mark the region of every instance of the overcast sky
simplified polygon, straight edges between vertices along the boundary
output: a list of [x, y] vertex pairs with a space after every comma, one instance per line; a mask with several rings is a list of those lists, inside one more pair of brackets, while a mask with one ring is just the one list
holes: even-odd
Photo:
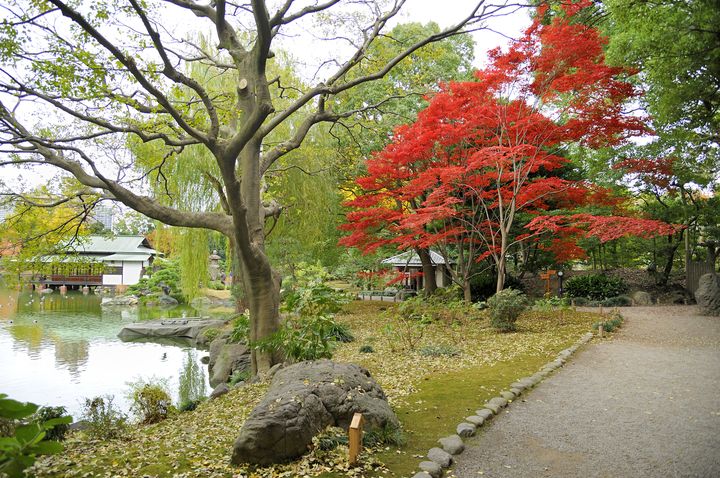
[[[423, 23], [434, 21], [439, 24], [441, 28], [455, 24], [469, 13], [476, 4], [478, 0], [408, 0], [405, 14], [408, 21], [418, 21]], [[523, 30], [529, 26], [530, 20], [527, 9], [523, 9], [510, 15], [491, 19], [487, 26], [498, 33], [488, 30], [473, 33], [473, 37], [476, 43], [475, 60], [476, 67], [481, 65], [487, 51], [498, 46], [506, 45], [507, 39], [503, 36], [517, 38]]]
[[[477, 0], [409, 0], [391, 27], [397, 23], [414, 21], [424, 23], [434, 21], [442, 28], [454, 25], [467, 16], [477, 3]], [[507, 43], [507, 37], [517, 37], [530, 22], [526, 9], [507, 16], [489, 19], [487, 26], [492, 29], [473, 33], [473, 37], [476, 43], [475, 66], [482, 66], [486, 51]], [[318, 60], [327, 59], [328, 53], [332, 56], [333, 52], [326, 49], [318, 48], [318, 44], [310, 39], [307, 34], [284, 38], [280, 47], [288, 49], [297, 59], [305, 59], [317, 55]], [[47, 181], [54, 169], [34, 168], [33, 172], [1, 168], [0, 179], [16, 189], [20, 178], [25, 179], [25, 187], [33, 187]], [[182, 36], [183, 33], [199, 27], [198, 21], [189, 22], [195, 17], [187, 16], [175, 17], [175, 13], [182, 13], [169, 7], [165, 19], [169, 28]]]

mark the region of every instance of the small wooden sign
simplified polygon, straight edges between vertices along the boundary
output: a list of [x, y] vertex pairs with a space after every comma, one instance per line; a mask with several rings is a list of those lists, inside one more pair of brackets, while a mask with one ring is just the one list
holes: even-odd
[[354, 413], [348, 432], [349, 438], [349, 464], [353, 465], [358, 462], [358, 458], [362, 448], [362, 442], [364, 419], [361, 413]]
[[552, 278], [556, 275], [557, 270], [549, 270], [545, 272], [540, 274], [540, 278], [546, 281], [546, 295], [549, 295], [551, 292], [551, 282]]

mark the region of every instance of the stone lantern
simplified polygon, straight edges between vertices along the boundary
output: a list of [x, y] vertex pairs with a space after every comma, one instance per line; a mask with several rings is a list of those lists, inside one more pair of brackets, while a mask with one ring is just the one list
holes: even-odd
[[219, 262], [221, 258], [217, 253], [217, 250], [213, 250], [212, 254], [209, 257], [209, 267], [208, 272], [209, 270], [210, 279], [214, 281], [218, 280], [220, 276], [220, 266]]

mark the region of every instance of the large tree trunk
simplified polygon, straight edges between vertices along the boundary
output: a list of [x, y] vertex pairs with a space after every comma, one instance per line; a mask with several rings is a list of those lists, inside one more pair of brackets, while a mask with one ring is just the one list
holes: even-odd
[[435, 269], [433, 265], [430, 253], [428, 249], [417, 249], [416, 251], [420, 259], [422, 265], [424, 289], [426, 296], [432, 295], [437, 290], [437, 284], [435, 274]]
[[504, 255], [502, 255], [499, 260], [497, 266], [497, 272], [496, 293], [501, 292], [504, 288], [506, 274], [505, 269], [506, 271], [506, 261]]
[[672, 236], [669, 236], [668, 241], [669, 242], [663, 250], [663, 254], [665, 257], [665, 264], [662, 271], [658, 277], [657, 276], [656, 284], [660, 286], [666, 286], [673, 267], [674, 259], [677, 250], [681, 244], [682, 240], [680, 240], [674, 244]]
[[[280, 324], [279, 308], [280, 298], [280, 277], [271, 268], [265, 257], [265, 267], [259, 268], [253, 267], [251, 272], [248, 267], [243, 267], [243, 283], [249, 307], [250, 317], [250, 323], [249, 340], [253, 342], [269, 338], [279, 330]], [[271, 350], [262, 351], [252, 348], [251, 353], [251, 362], [253, 375], [268, 370], [279, 360], [278, 353]]]
[[[250, 341], [261, 341], [269, 338], [279, 330], [280, 324], [279, 308], [280, 298], [280, 277], [272, 268], [265, 252], [265, 213], [261, 198], [261, 183], [259, 170], [260, 156], [259, 141], [251, 141], [240, 153], [241, 182], [233, 181], [227, 182], [228, 198], [237, 198], [239, 204], [230, 204], [234, 222], [235, 240], [238, 261], [242, 270], [244, 291], [250, 314]], [[252, 374], [266, 371], [280, 360], [279, 353], [268, 350], [264, 351], [253, 349], [251, 353]]]
[[501, 247], [496, 260], [497, 267], [497, 271], [496, 294], [503, 290], [505, 282], [506, 270], [506, 255], [508, 239], [508, 231], [503, 230], [501, 233]]
[[463, 291], [464, 301], [469, 305], [472, 301], [472, 295], [470, 279], [466, 277], [463, 282]]

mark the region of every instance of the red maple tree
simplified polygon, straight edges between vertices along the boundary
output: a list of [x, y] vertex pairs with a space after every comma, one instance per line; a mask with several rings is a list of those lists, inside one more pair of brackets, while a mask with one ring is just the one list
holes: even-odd
[[[350, 233], [340, 243], [370, 251], [387, 244], [418, 251], [436, 248], [456, 265], [451, 272], [454, 281], [463, 287], [467, 301], [471, 295], [469, 285], [474, 263], [489, 257], [497, 270], [497, 291], [502, 290], [505, 281], [506, 255], [511, 246], [553, 231], [565, 247], [573, 247], [566, 239], [582, 232], [609, 241], [618, 225], [625, 231], [651, 233], [667, 226], [658, 222], [634, 221], [628, 218], [598, 218], [586, 214], [556, 216], [552, 211], [577, 208], [599, 198], [588, 183], [564, 179], [560, 173], [568, 161], [562, 151], [571, 144], [592, 148], [614, 146], [647, 131], [643, 118], [623, 113], [623, 106], [638, 94], [627, 78], [634, 72], [604, 64], [603, 39], [596, 29], [575, 21], [576, 14], [591, 3], [584, 1], [562, 6], [563, 12], [548, 19], [547, 5], [539, 7], [534, 21], [521, 39], [513, 42], [507, 51], [493, 50], [489, 67], [476, 72], [476, 81], [445, 84], [414, 123], [396, 129], [393, 142], [367, 162], [367, 175], [356, 180], [363, 193], [347, 204], [353, 208], [343, 229]], [[520, 211], [535, 216], [524, 233], [512, 232]]]

